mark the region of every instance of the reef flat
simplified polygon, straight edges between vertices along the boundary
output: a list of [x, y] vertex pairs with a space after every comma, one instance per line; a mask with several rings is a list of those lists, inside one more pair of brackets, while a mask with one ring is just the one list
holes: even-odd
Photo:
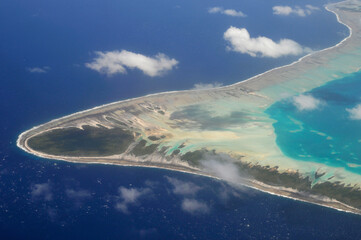
[[[226, 87], [203, 90], [195, 90], [161, 93], [109, 104], [63, 117], [33, 128], [21, 134], [18, 139], [17, 146], [30, 153], [45, 158], [85, 163], [101, 163], [130, 166], [157, 167], [209, 176], [249, 186], [264, 191], [341, 210], [361, 214], [361, 176], [346, 169], [315, 162], [296, 160], [284, 155], [276, 143], [276, 136], [273, 125], [275, 121], [266, 112], [271, 105], [285, 98], [301, 94], [328, 83], [342, 78], [361, 69], [361, 1], [346, 1], [340, 3], [328, 5], [327, 9], [335, 13], [340, 23], [345, 24], [350, 30], [350, 35], [337, 45], [308, 55], [289, 65], [274, 69], [249, 79]], [[237, 171], [238, 178], [228, 179], [226, 175], [220, 173], [217, 169], [225, 166], [230, 166]]]

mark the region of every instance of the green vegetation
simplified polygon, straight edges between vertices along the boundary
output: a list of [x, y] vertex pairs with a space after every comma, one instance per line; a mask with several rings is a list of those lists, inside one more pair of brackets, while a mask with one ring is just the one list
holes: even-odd
[[[281, 186], [296, 189], [305, 193], [329, 197], [330, 198], [335, 199], [346, 204], [361, 209], [361, 191], [359, 188], [355, 188], [351, 186], [346, 186], [338, 182], [335, 183], [327, 182], [316, 184], [311, 188], [311, 181], [309, 177], [303, 178], [298, 172], [294, 173], [281, 173], [275, 168], [263, 167], [258, 165], [254, 166], [249, 165], [240, 163], [239, 165], [242, 172], [246, 173], [253, 177], [257, 180], [265, 183], [270, 185]], [[317, 174], [317, 178], [323, 175], [325, 174]]]
[[182, 143], [178, 148], [180, 149], [185, 147], [186, 146], [185, 143]]
[[75, 127], [57, 129], [29, 138], [28, 143], [29, 147], [37, 151], [52, 155], [75, 156], [73, 157], [83, 156], [87, 157], [100, 156], [106, 156], [123, 153], [127, 149], [134, 138], [131, 132], [118, 128], [109, 129], [102, 127], [83, 126], [83, 130]]
[[156, 151], [159, 144], [152, 144], [148, 146], [146, 146], [147, 141], [145, 140], [141, 140], [133, 149], [131, 153], [132, 153], [136, 156], [141, 156], [145, 155], [150, 154]]
[[152, 141], [157, 141], [162, 139], [166, 137], [163, 135], [159, 137], [155, 136], [149, 136], [148, 139]]
[[161, 110], [159, 110], [158, 113], [164, 115], [165, 115], [165, 112]]
[[250, 166], [243, 163], [240, 168], [246, 173], [254, 178], [259, 181], [266, 183], [270, 185], [281, 186], [287, 187], [295, 189], [302, 191], [309, 191], [311, 188], [311, 182], [308, 177], [306, 178], [302, 178], [297, 171], [297, 173], [282, 173], [278, 172], [277, 168], [262, 167], [258, 165], [254, 166]]
[[323, 172], [325, 173], [321, 173], [315, 172], [315, 179], [317, 179], [325, 175], [327, 173]]
[[342, 184], [336, 182], [336, 183], [325, 182], [323, 183], [314, 185], [311, 191], [313, 193], [314, 193], [330, 197], [331, 198], [335, 199], [344, 203], [360, 209], [361, 209], [361, 193], [360, 189], [356, 189], [350, 186], [345, 186]]
[[171, 156], [174, 156], [180, 153], [180, 151], [181, 150], [177, 149], [173, 151]]
[[[239, 168], [241, 176], [249, 177], [272, 186], [280, 186], [295, 189], [305, 194], [312, 194], [331, 198], [357, 208], [361, 208], [361, 190], [357, 188], [357, 189], [351, 186], [345, 186], [339, 183], [332, 183], [328, 182], [312, 185], [312, 180], [308, 177], [304, 177], [297, 172], [282, 172], [284, 173], [279, 172], [277, 166], [272, 168], [268, 166], [253, 165], [248, 163], [241, 162], [234, 162]], [[205, 149], [188, 152], [181, 156], [181, 160], [188, 162], [192, 166], [199, 167], [201, 161], [207, 154], [217, 158], [215, 151], [208, 151]], [[323, 176], [325, 173], [316, 173], [315, 174], [316, 179]], [[219, 159], [223, 159], [219, 155]]]
[[204, 150], [198, 150], [191, 152], [187, 152], [187, 153], [181, 156], [181, 160], [186, 161], [187, 161], [189, 165], [194, 166], [199, 166], [200, 162], [201, 159], [202, 161], [203, 156], [206, 151]]

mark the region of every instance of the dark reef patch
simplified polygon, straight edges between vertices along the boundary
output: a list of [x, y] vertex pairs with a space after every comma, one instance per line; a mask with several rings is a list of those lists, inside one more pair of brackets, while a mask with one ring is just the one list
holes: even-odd
[[170, 117], [170, 120], [178, 120], [177, 124], [179, 127], [190, 128], [195, 128], [195, 126], [200, 129], [205, 130], [215, 130], [230, 127], [238, 126], [244, 123], [248, 119], [246, 114], [242, 112], [236, 111], [230, 112], [229, 114], [222, 116], [213, 116], [212, 111], [207, 109], [203, 109], [200, 105], [191, 105], [193, 106], [188, 106], [179, 111], [173, 112]]

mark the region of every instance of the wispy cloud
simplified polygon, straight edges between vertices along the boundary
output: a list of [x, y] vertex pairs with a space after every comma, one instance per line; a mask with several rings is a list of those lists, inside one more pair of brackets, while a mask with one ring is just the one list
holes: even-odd
[[179, 180], [179, 179], [166, 176], [167, 181], [173, 186], [172, 192], [175, 194], [184, 195], [192, 195], [196, 194], [200, 189], [201, 191], [201, 187], [191, 182], [187, 182]]
[[361, 104], [356, 105], [354, 108], [348, 109], [345, 110], [349, 113], [349, 118], [353, 120], [361, 120]]
[[[227, 202], [231, 197], [235, 197], [240, 198], [244, 196], [242, 195], [241, 195], [239, 187], [237, 188], [232, 187], [233, 183], [232, 185], [223, 184], [222, 182], [221, 187], [219, 190], [219, 197], [223, 202]], [[245, 188], [242, 188], [242, 190], [245, 190]]]
[[209, 208], [207, 204], [203, 202], [193, 199], [191, 199], [187, 198], [183, 200], [181, 206], [183, 211], [193, 214], [209, 213]]
[[227, 181], [229, 183], [236, 185], [242, 184], [243, 180], [242, 179], [240, 171], [239, 173], [239, 168], [230, 157], [224, 154], [220, 154], [216, 156], [208, 155], [204, 155], [204, 160], [200, 161], [204, 171], [216, 176], [223, 180]]
[[234, 9], [224, 9], [221, 7], [213, 7], [208, 9], [208, 12], [212, 14], [218, 13], [234, 17], [246, 17], [246, 13], [245, 15], [242, 11], [238, 11]]
[[158, 181], [146, 180], [144, 183], [146, 186], [152, 189], [156, 188], [159, 184], [159, 182]]
[[170, 58], [164, 54], [159, 53], [153, 57], [146, 56], [138, 53], [134, 53], [126, 50], [120, 51], [112, 51], [104, 52], [98, 51], [94, 53], [98, 56], [91, 62], [85, 64], [85, 66], [100, 73], [109, 75], [118, 74], [127, 74], [127, 69], [137, 69], [141, 70], [144, 74], [151, 77], [160, 76], [169, 71], [173, 69], [178, 63], [178, 61]]
[[300, 111], [306, 111], [315, 110], [322, 106], [324, 103], [320, 100], [316, 98], [311, 95], [307, 94], [308, 95], [300, 94], [302, 95], [294, 96], [292, 99], [292, 101], [295, 107]]
[[198, 83], [194, 84], [193, 90], [199, 90], [208, 89], [215, 88], [223, 86], [223, 84], [218, 82], [213, 82], [215, 83]]
[[27, 68], [27, 72], [28, 71], [31, 73], [47, 73], [50, 69], [50, 67], [46, 66], [42, 67], [39, 67]]
[[313, 13], [314, 11], [319, 10], [319, 8], [311, 5], [307, 5], [303, 8], [302, 8], [298, 6], [291, 8], [293, 7], [287, 6], [275, 6], [271, 9], [273, 9], [273, 14], [287, 16], [292, 14], [295, 15], [302, 17], [308, 16], [309, 15]]
[[148, 194], [152, 192], [150, 188], [130, 188], [120, 187], [118, 190], [119, 194], [118, 199], [119, 197], [120, 201], [116, 203], [116, 204], [115, 208], [120, 211], [124, 213], [129, 214], [128, 206], [134, 204], [138, 203], [138, 199], [143, 196]]
[[89, 191], [85, 190], [78, 190], [70, 189], [66, 189], [66, 193], [67, 197], [75, 200], [80, 200], [91, 197], [91, 195]]
[[301, 45], [294, 41], [289, 39], [281, 39], [278, 43], [269, 38], [262, 36], [252, 38], [246, 28], [238, 28], [231, 26], [224, 34], [224, 39], [230, 44], [227, 48], [229, 50], [242, 53], [247, 54], [253, 57], [258, 57], [256, 56], [276, 58], [290, 55], [300, 55], [307, 52], [311, 49], [302, 47]]
[[53, 199], [53, 195], [51, 191], [50, 183], [48, 182], [49, 183], [44, 183], [36, 184], [32, 185], [31, 190], [31, 194], [32, 198], [38, 199], [42, 199], [46, 201], [50, 201]]

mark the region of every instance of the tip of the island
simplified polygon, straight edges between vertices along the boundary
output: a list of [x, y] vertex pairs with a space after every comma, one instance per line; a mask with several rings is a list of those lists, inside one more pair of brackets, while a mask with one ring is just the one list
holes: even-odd
[[[314, 161], [304, 161], [286, 156], [277, 145], [274, 127], [275, 120], [267, 114], [267, 109], [287, 96], [296, 96], [358, 71], [361, 65], [361, 2], [345, 1], [328, 5], [327, 10], [334, 12], [339, 22], [350, 28], [350, 35], [335, 46], [310, 54], [291, 64], [271, 70], [247, 80], [228, 86], [212, 89], [160, 93], [113, 103], [94, 108], [57, 119], [23, 132], [18, 138], [17, 145], [25, 151], [40, 157], [79, 163], [92, 163], [163, 168], [208, 176], [258, 189], [263, 191], [344, 211], [361, 214], [361, 175], [349, 170]], [[236, 170], [237, 178], [230, 178], [220, 170], [226, 166]]]

